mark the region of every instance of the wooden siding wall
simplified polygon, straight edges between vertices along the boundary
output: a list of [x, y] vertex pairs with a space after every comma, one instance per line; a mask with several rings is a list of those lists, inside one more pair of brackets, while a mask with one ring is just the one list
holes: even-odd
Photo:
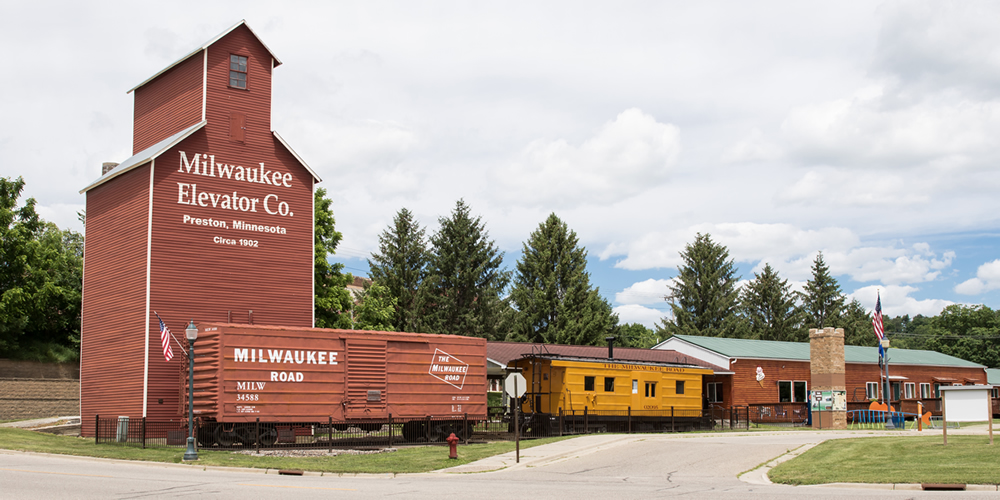
[[[810, 366], [807, 362], [772, 360], [739, 359], [732, 367], [733, 372], [731, 388], [733, 394], [727, 394], [729, 404], [736, 405], [758, 404], [779, 402], [777, 381], [810, 381]], [[756, 377], [756, 369], [759, 365], [764, 370], [765, 378], [758, 384]], [[811, 391], [811, 382], [806, 388]]]
[[[807, 390], [813, 390], [809, 363], [797, 361], [740, 359], [732, 367], [731, 383], [725, 387], [725, 406], [738, 405], [777, 403], [779, 399], [777, 382], [786, 380], [797, 381], [808, 381]], [[894, 365], [890, 362], [890, 375], [907, 377], [899, 383], [911, 382], [915, 384], [916, 395], [919, 396], [919, 383], [934, 384], [933, 377], [947, 377], [959, 379], [959, 383], [964, 383], [966, 378], [977, 380], [982, 384], [986, 383], [985, 371], [981, 368], [946, 367], [911, 365]], [[846, 363], [846, 389], [848, 402], [865, 401], [866, 382], [879, 382], [879, 369], [877, 364], [857, 363]], [[760, 386], [756, 380], [756, 366], [762, 366], [766, 377]], [[706, 377], [706, 382], [711, 381], [710, 377]], [[905, 394], [902, 386], [901, 395]]]
[[202, 120], [204, 59], [203, 53], [198, 53], [164, 73], [157, 78], [138, 88], [134, 92], [133, 155], [178, 132]]
[[[914, 383], [915, 396], [919, 398], [919, 383], [930, 383], [933, 392], [934, 377], [944, 377], [957, 379], [956, 383], [965, 384], [965, 378], [976, 380], [978, 384], [986, 384], [986, 372], [981, 368], [942, 367], [911, 365], [894, 365], [891, 361], [891, 350], [890, 353], [889, 375], [892, 377], [899, 376], [907, 377], [907, 380], [892, 380], [900, 383], [900, 396], [905, 398], [905, 389], [902, 383]], [[847, 399], [850, 402], [859, 401], [865, 401], [865, 388], [867, 382], [880, 382], [878, 364], [859, 364], [847, 363], [846, 375]]]
[[[267, 151], [270, 147], [271, 126], [270, 115], [271, 111], [272, 59], [270, 54], [245, 25], [239, 27], [209, 47], [207, 77], [207, 96], [206, 117], [210, 123], [215, 125], [211, 130], [222, 140], [229, 141], [229, 124], [232, 111], [246, 113], [246, 143], [249, 152], [256, 151]], [[248, 57], [247, 89], [229, 88], [229, 60], [231, 53]]]
[[[246, 26], [239, 27], [208, 47], [206, 126], [157, 158], [154, 170], [152, 237], [150, 257], [150, 309], [158, 312], [177, 339], [187, 345], [183, 333], [188, 321], [249, 323], [266, 324], [311, 328], [313, 315], [313, 177], [270, 132], [271, 55]], [[148, 165], [121, 176], [88, 192], [88, 231], [84, 310], [83, 385], [85, 394], [82, 413], [92, 420], [93, 414], [142, 416], [144, 330], [148, 325], [150, 349], [146, 414], [151, 420], [185, 419], [183, 390], [177, 383], [187, 361], [178, 344], [173, 343], [174, 359], [168, 363], [162, 356], [158, 322], [154, 314], [144, 318], [149, 171]], [[144, 149], [201, 120], [205, 58], [200, 52], [135, 91], [134, 151]], [[179, 172], [181, 150], [192, 160], [196, 154], [214, 155], [214, 162], [257, 169], [291, 175], [290, 187], [219, 178]], [[197, 185], [197, 191], [258, 199], [256, 213], [178, 203], [179, 183]], [[248, 56], [248, 89], [228, 88], [229, 53]], [[246, 113], [245, 141], [237, 142], [230, 139], [230, 116], [234, 112]], [[292, 210], [286, 217], [263, 212], [264, 198], [272, 194]], [[284, 227], [286, 235], [234, 229], [236, 220], [252, 224]], [[184, 216], [223, 221], [225, 228], [185, 223]], [[239, 244], [240, 239], [256, 241], [256, 248]], [[237, 244], [219, 243], [216, 238], [233, 241]]]
[[[311, 327], [313, 314], [312, 284], [313, 280], [313, 214], [312, 177], [270, 132], [270, 55], [246, 27], [238, 28], [209, 47], [208, 125], [158, 158], [155, 176], [151, 281], [151, 304], [173, 331], [182, 332], [188, 321], [249, 323], [251, 313], [253, 324]], [[196, 153], [214, 155], [214, 162], [257, 170], [263, 162], [265, 171], [291, 174], [291, 188], [222, 178], [196, 175], [180, 171], [182, 150], [190, 161]], [[149, 417], [162, 419], [177, 416], [171, 400], [177, 397], [176, 359], [168, 364], [161, 356], [150, 359]], [[179, 183], [196, 184], [198, 192], [239, 196], [259, 199], [256, 212], [179, 204]], [[228, 88], [228, 54], [249, 55], [248, 90]], [[244, 143], [230, 140], [230, 112], [246, 112], [248, 125]], [[283, 216], [265, 213], [262, 201], [271, 193], [290, 205], [291, 215]], [[234, 229], [235, 221], [286, 228], [286, 235]], [[194, 218], [219, 220], [227, 224], [224, 228], [184, 224], [184, 215]], [[215, 243], [216, 237], [238, 241], [236, 245]], [[238, 244], [243, 239], [256, 241], [256, 248]], [[162, 397], [167, 404], [157, 404]]]
[[[148, 164], [120, 176], [113, 181], [87, 192], [87, 236], [85, 252], [82, 318], [80, 379], [81, 383], [81, 412], [84, 436], [92, 435], [94, 414], [141, 416], [145, 320], [148, 195], [150, 168]], [[152, 355], [159, 351], [159, 335], [150, 347]]]

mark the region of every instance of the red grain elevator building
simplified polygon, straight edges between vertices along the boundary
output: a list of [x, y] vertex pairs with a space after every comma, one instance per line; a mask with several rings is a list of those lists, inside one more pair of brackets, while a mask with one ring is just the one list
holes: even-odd
[[156, 420], [183, 419], [182, 380], [186, 380], [186, 358], [172, 338], [173, 360], [165, 361], [156, 312], [186, 349], [183, 332], [188, 322], [249, 323], [305, 327], [313, 327], [313, 194], [319, 178], [271, 127], [272, 72], [281, 63], [243, 20], [128, 91], [134, 95], [133, 156], [103, 173], [99, 179], [85, 187], [87, 216], [83, 290], [81, 362], [81, 412], [85, 436], [93, 432], [94, 415], [144, 417]]

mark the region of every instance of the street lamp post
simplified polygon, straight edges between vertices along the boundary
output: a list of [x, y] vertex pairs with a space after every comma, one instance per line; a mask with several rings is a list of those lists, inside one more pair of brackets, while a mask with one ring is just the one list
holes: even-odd
[[183, 456], [183, 461], [189, 461], [198, 460], [198, 455], [194, 445], [193, 405], [193, 379], [194, 357], [194, 346], [198, 333], [198, 328], [194, 325], [193, 318], [185, 331], [185, 335], [189, 342], [189, 389], [188, 393], [189, 407], [189, 435], [187, 439], [187, 449]]

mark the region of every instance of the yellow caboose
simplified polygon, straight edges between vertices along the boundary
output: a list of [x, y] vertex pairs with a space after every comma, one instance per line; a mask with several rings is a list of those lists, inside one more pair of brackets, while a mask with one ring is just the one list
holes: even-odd
[[520, 409], [527, 415], [528, 426], [543, 434], [560, 430], [571, 432], [618, 429], [626, 430], [685, 430], [700, 426], [702, 419], [702, 376], [713, 374], [710, 369], [694, 365], [653, 362], [619, 361], [614, 359], [570, 357], [547, 354], [532, 354], [513, 361], [511, 365], [522, 370], [528, 386]]

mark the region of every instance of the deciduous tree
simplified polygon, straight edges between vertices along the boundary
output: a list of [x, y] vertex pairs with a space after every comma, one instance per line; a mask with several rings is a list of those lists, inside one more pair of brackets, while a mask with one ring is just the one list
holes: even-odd
[[353, 313], [353, 329], [362, 330], [393, 331], [392, 321], [396, 313], [396, 299], [390, 292], [388, 288], [374, 282], [367, 285], [358, 297]]
[[55, 224], [43, 222], [34, 210], [35, 200], [30, 198], [20, 208], [16, 205], [24, 187], [23, 179], [0, 178], [0, 258], [4, 264], [0, 268], [0, 356], [27, 359], [64, 361], [78, 358], [82, 278], [83, 236], [73, 231], [59, 229]]
[[331, 264], [328, 260], [328, 255], [334, 254], [337, 246], [342, 238], [342, 234], [335, 230], [335, 219], [331, 210], [332, 200], [326, 197], [326, 190], [320, 187], [314, 193], [315, 229], [315, 251], [314, 274], [315, 300], [315, 323], [318, 328], [351, 328], [352, 324], [350, 312], [354, 302], [346, 286], [353, 281], [352, 274], [343, 272], [343, 264], [339, 263]]

